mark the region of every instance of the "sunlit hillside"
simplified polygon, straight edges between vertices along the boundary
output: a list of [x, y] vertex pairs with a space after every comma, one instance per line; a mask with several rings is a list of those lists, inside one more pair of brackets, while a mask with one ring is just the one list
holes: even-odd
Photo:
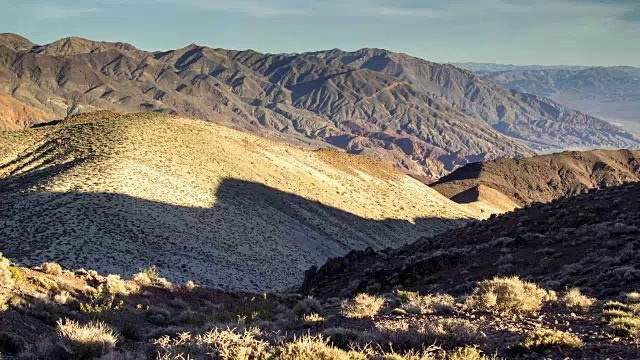
[[343, 255], [353, 249], [393, 247], [462, 224], [462, 219], [482, 217], [477, 213], [456, 204], [423, 184], [379, 161], [329, 150], [307, 151], [201, 121], [147, 113], [124, 115], [102, 112], [69, 118], [60, 123], [29, 130], [0, 133], [0, 235], [5, 255], [25, 265], [35, 265], [47, 260], [55, 260], [67, 267], [86, 267], [127, 276], [154, 264], [173, 281], [194, 280], [208, 286], [260, 290], [281, 288], [298, 283], [304, 271], [312, 265], [320, 265], [329, 257]]

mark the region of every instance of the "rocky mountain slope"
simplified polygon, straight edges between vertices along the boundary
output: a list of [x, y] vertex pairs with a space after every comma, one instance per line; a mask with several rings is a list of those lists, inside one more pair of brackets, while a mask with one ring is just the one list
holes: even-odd
[[305, 278], [304, 289], [309, 294], [328, 297], [368, 291], [382, 292], [397, 288], [434, 292], [464, 293], [470, 291], [477, 282], [498, 275], [517, 275], [556, 291], [577, 286], [588, 294], [604, 297], [616, 296], [622, 292], [631, 292], [640, 288], [640, 259], [636, 256], [640, 243], [640, 204], [637, 200], [640, 195], [640, 183], [632, 183], [565, 198], [546, 204], [541, 203], [429, 238], [425, 238], [396, 250], [381, 251], [369, 250], [352, 252], [345, 257], [330, 260], [318, 270], [309, 270]]
[[[430, 62], [404, 54], [378, 49], [363, 49], [356, 52], [345, 52], [338, 50], [316, 53], [320, 56], [330, 59], [336, 59], [351, 66], [382, 72], [407, 81], [418, 90], [444, 100], [456, 108], [475, 118], [482, 119], [499, 132], [524, 141], [534, 149], [557, 148], [564, 148], [572, 146], [594, 146], [586, 144], [599, 144], [595, 147], [627, 145], [621, 147], [636, 146], [632, 136], [592, 116], [569, 109], [546, 98], [500, 88], [493, 81], [484, 81], [471, 73], [451, 65], [443, 65]], [[613, 140], [619, 137], [632, 141], [620, 140]]]
[[593, 67], [595, 68], [572, 69], [517, 69], [506, 71], [478, 71], [477, 74], [506, 88], [548, 97], [571, 108], [576, 109], [597, 116], [636, 134], [640, 134], [640, 79], [640, 68], [630, 67]]
[[[48, 45], [28, 47], [29, 42], [11, 35], [0, 36], [0, 91], [59, 119], [71, 114], [101, 109], [124, 111], [156, 111], [208, 120], [261, 135], [294, 143], [345, 149], [349, 152], [389, 160], [401, 168], [418, 175], [441, 176], [466, 163], [494, 158], [533, 155], [533, 149], [574, 146], [603, 146], [636, 147], [640, 142], [629, 134], [593, 117], [564, 108], [546, 99], [505, 90], [467, 71], [381, 50], [366, 49], [356, 53], [337, 51], [297, 54], [263, 54], [253, 51], [232, 51], [191, 45], [182, 49], [154, 53], [142, 51], [128, 44], [98, 42], [76, 38], [63, 39]], [[388, 65], [379, 67], [378, 60]]]
[[2, 114], [0, 118], [0, 131], [13, 130], [20, 130], [46, 121], [50, 119], [49, 115], [43, 112], [18, 101], [6, 94], [0, 93], [0, 114]]
[[548, 202], [564, 196], [576, 195], [589, 189], [640, 181], [640, 151], [622, 150], [596, 150], [581, 152], [566, 152], [520, 159], [505, 159], [469, 164], [440, 179], [431, 186], [441, 193], [459, 203], [469, 204], [479, 209], [494, 213], [500, 213], [535, 202]]
[[150, 113], [119, 115], [107, 111], [71, 117], [57, 124], [21, 131], [0, 133], [0, 232], [4, 254], [27, 266], [54, 259], [68, 267], [90, 267], [102, 271], [127, 275], [154, 264], [173, 281], [193, 280], [212, 287], [251, 289], [258, 291], [278, 289], [295, 284], [310, 265], [323, 263], [328, 257], [343, 255], [353, 249], [394, 247], [425, 235], [441, 232], [480, 215], [457, 204], [384, 162], [331, 150], [307, 151], [206, 122]]

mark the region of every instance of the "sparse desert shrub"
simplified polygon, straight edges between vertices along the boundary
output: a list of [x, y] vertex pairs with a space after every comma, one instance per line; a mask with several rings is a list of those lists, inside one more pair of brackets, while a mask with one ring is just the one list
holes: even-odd
[[142, 286], [148, 286], [152, 284], [152, 282], [148, 275], [144, 272], [140, 272], [133, 275], [131, 280], [138, 284]]
[[561, 297], [560, 302], [565, 307], [571, 311], [577, 313], [583, 313], [588, 311], [595, 302], [596, 300], [592, 298], [586, 296], [581, 293], [580, 289], [576, 288], [572, 288], [565, 294]]
[[422, 297], [418, 292], [414, 292], [398, 290], [396, 294], [400, 299], [402, 303], [401, 309], [410, 314], [423, 313], [427, 314], [446, 313], [452, 313], [455, 305], [455, 299], [451, 296], [447, 294], [430, 294]]
[[71, 350], [76, 357], [82, 359], [92, 358], [106, 354], [113, 350], [117, 342], [117, 338], [112, 329], [101, 322], [90, 323], [82, 325], [72, 320], [66, 319], [64, 322], [58, 319], [57, 328], [59, 336], [67, 342]]
[[58, 264], [54, 262], [46, 262], [41, 265], [42, 269], [43, 272], [47, 274], [57, 276], [62, 274], [62, 267]]
[[190, 291], [194, 289], [199, 286], [196, 283], [191, 280], [190, 280], [186, 282], [185, 287], [186, 289]]
[[[484, 355], [477, 347], [473, 346], [467, 346], [448, 352], [445, 357], [445, 360], [497, 360], [497, 356], [493, 355], [491, 356]], [[425, 358], [420, 358], [422, 360]]]
[[484, 335], [479, 331], [478, 327], [469, 321], [464, 319], [449, 318], [445, 319], [442, 319], [426, 324], [422, 331], [439, 342], [452, 346], [459, 346], [482, 343], [484, 340]]
[[542, 352], [553, 347], [568, 348], [579, 348], [583, 346], [583, 341], [575, 335], [555, 329], [539, 328], [528, 333], [526, 338], [519, 344], [518, 348], [529, 351]]
[[32, 279], [31, 278], [31, 282], [35, 284], [35, 285], [51, 291], [58, 291], [58, 284], [54, 281], [50, 279], [43, 277], [36, 277]]
[[164, 278], [160, 277], [156, 267], [154, 266], [147, 269], [144, 269], [140, 272], [133, 275], [131, 280], [139, 285], [144, 286], [154, 285], [167, 288], [171, 287], [172, 284]]
[[113, 296], [123, 295], [125, 296], [129, 294], [129, 291], [128, 291], [124, 281], [120, 277], [120, 275], [115, 274], [111, 274], [106, 277], [105, 289], [107, 293]]
[[61, 291], [61, 292], [54, 296], [54, 302], [57, 304], [63, 305], [66, 304], [70, 296], [69, 292], [67, 291]]
[[9, 268], [10, 263], [8, 259], [6, 259], [0, 252], [0, 286], [11, 287], [15, 286], [15, 282], [13, 274]]
[[98, 274], [96, 270], [88, 270], [87, 273], [88, 276], [92, 278], [97, 278], [99, 274]]
[[322, 331], [322, 334], [329, 339], [330, 343], [331, 343], [335, 346], [342, 348], [347, 348], [353, 344], [357, 344], [364, 341], [366, 336], [365, 332], [355, 329], [339, 327], [335, 328], [329, 328]]
[[313, 313], [318, 314], [323, 312], [323, 308], [317, 299], [309, 297], [299, 301], [294, 307], [292, 311], [296, 317], [301, 318], [305, 315], [309, 315]]
[[325, 318], [315, 313], [313, 313], [308, 315], [304, 315], [303, 318], [304, 325], [309, 326], [315, 326], [323, 324], [326, 320]]
[[613, 334], [620, 337], [637, 337], [640, 333], [640, 319], [633, 317], [617, 317], [611, 319], [608, 324], [611, 332]]
[[623, 310], [617, 309], [608, 309], [603, 311], [603, 317], [605, 320], [609, 320], [613, 318], [622, 317], [631, 317], [634, 315], [631, 313]]
[[341, 304], [341, 312], [345, 317], [352, 318], [372, 318], [377, 315], [384, 304], [385, 300], [383, 297], [361, 293], [351, 300], [345, 301]]
[[536, 312], [541, 306], [548, 296], [546, 291], [532, 283], [520, 280], [519, 277], [496, 278], [483, 281], [477, 286], [472, 295], [467, 298], [466, 307], [476, 311], [488, 312], [497, 315], [504, 315], [509, 316], [521, 314], [528, 314]]
[[[10, 266], [9, 265], [8, 269], [11, 274], [11, 278], [14, 280], [14, 284], [18, 284], [22, 282], [23, 280], [23, 279], [18, 269], [18, 268]], [[1, 257], [1, 253], [0, 255]]]
[[347, 351], [337, 348], [330, 344], [328, 340], [324, 339], [320, 336], [306, 335], [298, 339], [285, 345], [274, 359], [281, 360], [366, 360], [369, 358], [363, 353], [355, 351]]
[[638, 303], [640, 303], [640, 293], [634, 291], [634, 292], [629, 293], [625, 294], [624, 298], [625, 302], [633, 304]]
[[200, 358], [206, 356], [206, 358], [267, 360], [269, 357], [269, 343], [256, 338], [261, 334], [260, 330], [255, 328], [247, 329], [227, 329], [222, 330], [218, 329], [214, 329], [202, 335], [198, 335], [194, 336], [188, 333], [183, 333], [172, 339], [168, 336], [162, 337], [154, 342], [160, 347], [160, 351], [157, 357], [158, 360]]
[[632, 306], [616, 301], [608, 301], [603, 305], [603, 309], [606, 310], [621, 310], [627, 312], [632, 312], [633, 310]]

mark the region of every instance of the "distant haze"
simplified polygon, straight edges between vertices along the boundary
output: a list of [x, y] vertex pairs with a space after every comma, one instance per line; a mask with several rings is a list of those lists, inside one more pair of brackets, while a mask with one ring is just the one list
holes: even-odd
[[352, 0], [348, 1], [328, 0], [245, 0], [237, 1], [215, 0], [132, 0], [86, 1], [62, 0], [5, 0], [0, 15], [1, 31], [19, 33], [36, 42], [44, 44], [69, 35], [107, 41], [114, 40], [129, 42], [143, 49], [177, 49], [192, 42], [213, 47], [256, 50], [270, 53], [297, 52], [335, 48], [354, 50], [366, 47], [384, 48], [439, 62], [481, 62], [526, 64], [640, 65], [640, 3], [636, 0], [453, 0]]

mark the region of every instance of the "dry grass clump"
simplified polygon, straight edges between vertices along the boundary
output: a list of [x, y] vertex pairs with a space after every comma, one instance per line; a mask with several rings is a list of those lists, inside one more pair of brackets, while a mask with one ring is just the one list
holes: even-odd
[[459, 348], [450, 352], [446, 354], [444, 360], [496, 360], [498, 359], [496, 355], [487, 356], [482, 353], [477, 347], [473, 346], [469, 346], [465, 347]]
[[543, 328], [539, 328], [528, 333], [526, 338], [519, 344], [519, 347], [525, 350], [530, 351], [540, 352], [553, 347], [557, 347], [569, 349], [574, 348], [579, 348], [584, 345], [581, 339], [574, 335], [569, 333], [554, 329]]
[[255, 328], [245, 329], [231, 329], [229, 328], [222, 330], [216, 328], [202, 335], [198, 335], [194, 336], [189, 333], [183, 333], [172, 339], [168, 335], [157, 340], [154, 343], [160, 347], [160, 351], [157, 357], [158, 360], [183, 359], [217, 358], [224, 359], [270, 359], [269, 347], [269, 343], [256, 338], [262, 334], [260, 330]]
[[443, 344], [449, 347], [453, 347], [466, 346], [474, 344], [481, 344], [485, 342], [486, 338], [476, 325], [465, 319], [449, 318], [445, 318], [422, 324], [413, 324], [409, 321], [405, 320], [401, 320], [381, 321], [376, 324], [378, 338], [374, 340], [381, 345], [389, 345], [394, 349], [400, 349], [409, 350], [422, 348], [424, 344], [431, 343]]
[[362, 319], [365, 318], [373, 318], [378, 314], [385, 302], [384, 298], [380, 296], [372, 295], [361, 293], [351, 300], [345, 301], [341, 304], [341, 313], [344, 317]]
[[70, 297], [70, 293], [67, 291], [61, 291], [60, 293], [55, 295], [54, 298], [54, 302], [57, 304], [61, 305], [65, 305]]
[[582, 294], [579, 288], [572, 288], [559, 299], [560, 303], [569, 310], [576, 313], [584, 313], [588, 311], [596, 301], [596, 299], [588, 297]]
[[325, 318], [315, 313], [311, 313], [313, 314], [304, 315], [302, 319], [305, 326], [315, 326], [323, 324], [326, 320]]
[[467, 300], [466, 307], [472, 310], [491, 313], [492, 314], [502, 316], [509, 316], [521, 314], [530, 314], [539, 310], [541, 306], [548, 296], [547, 292], [536, 285], [532, 283], [524, 281], [515, 276], [514, 277], [496, 278], [489, 280], [485, 280], [478, 284], [472, 295]]
[[72, 320], [67, 319], [64, 322], [58, 319], [57, 326], [58, 334], [68, 345], [74, 355], [78, 358], [82, 359], [95, 357], [110, 353], [114, 348], [117, 342], [117, 338], [112, 329], [107, 326], [102, 322], [98, 322], [82, 325]]
[[451, 313], [454, 311], [455, 303], [455, 299], [451, 296], [447, 294], [431, 294], [424, 296], [422, 296], [417, 292], [399, 290], [395, 293], [400, 299], [402, 304], [401, 309], [406, 312], [412, 314], [420, 313], [421, 314], [434, 314]]
[[434, 338], [439, 342], [452, 346], [459, 346], [482, 343], [485, 339], [484, 335], [480, 331], [476, 325], [465, 319], [448, 318], [434, 321], [425, 325], [423, 332]]
[[286, 344], [283, 348], [279, 350], [277, 355], [272, 358], [275, 360], [360, 360], [368, 360], [369, 358], [365, 353], [354, 350], [346, 351], [338, 348], [330, 344], [328, 340], [318, 336], [306, 335], [294, 341]]
[[46, 262], [41, 265], [41, 267], [43, 272], [47, 274], [56, 276], [61, 275], [62, 271], [62, 267], [58, 264], [54, 262]]
[[629, 316], [624, 316], [622, 317], [615, 317], [610, 320], [608, 324], [611, 333], [616, 336], [629, 338], [632, 337], [636, 337], [640, 335], [640, 319], [635, 317]]

